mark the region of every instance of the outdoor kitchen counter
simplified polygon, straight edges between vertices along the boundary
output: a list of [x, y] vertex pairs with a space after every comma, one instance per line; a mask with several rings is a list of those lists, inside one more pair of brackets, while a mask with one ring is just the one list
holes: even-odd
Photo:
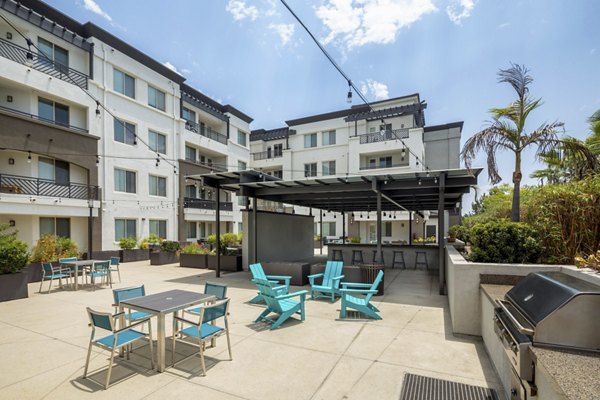
[[481, 284], [480, 286], [484, 294], [488, 297], [490, 301], [494, 304], [496, 299], [504, 299], [505, 294], [514, 286], [510, 285], [488, 284]]
[[[563, 394], [568, 400], [585, 400], [600, 399], [600, 380], [597, 379], [600, 375], [600, 355], [589, 352], [582, 352], [535, 347], [531, 347], [534, 362], [536, 363], [536, 379], [539, 372], [544, 373], [546, 379], [551, 378], [554, 382], [554, 388], [555, 394]], [[542, 393], [540, 393], [540, 398], [544, 398]]]

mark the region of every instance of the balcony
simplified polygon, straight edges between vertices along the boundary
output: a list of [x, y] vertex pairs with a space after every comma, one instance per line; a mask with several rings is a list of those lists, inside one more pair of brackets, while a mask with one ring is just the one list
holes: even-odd
[[0, 112], [4, 112], [19, 116], [33, 120], [55, 125], [61, 127], [73, 130], [82, 133], [88, 133], [88, 129], [83, 128], [71, 125], [48, 119], [43, 118], [33, 114], [31, 114], [18, 110], [2, 106], [0, 106]]
[[199, 124], [193, 121], [185, 120], [185, 128], [192, 132], [216, 141], [223, 144], [227, 144], [227, 136], [220, 133], [213, 129], [209, 127], [203, 127]]
[[[216, 210], [216, 201], [212, 200], [208, 200], [195, 198], [185, 197], [184, 200], [184, 208], [192, 208], [208, 210]], [[233, 211], [233, 202], [220, 202], [220, 211]]]
[[198, 160], [187, 158], [185, 158], [185, 161], [204, 167], [211, 170], [215, 172], [226, 172], [228, 169], [222, 166], [210, 163], [202, 162]]
[[270, 150], [272, 151], [266, 151], [253, 153], [251, 154], [253, 158], [254, 161], [270, 159], [278, 158], [283, 156], [282, 152], [278, 151], [274, 151]]
[[360, 144], [364, 144], [382, 142], [390, 140], [403, 139], [409, 139], [409, 130], [404, 128], [402, 129], [390, 130], [374, 132], [365, 134], [359, 135]]
[[46, 74], [80, 87], [84, 89], [88, 89], [88, 75], [53, 61], [44, 56], [4, 40], [0, 38], [0, 56], [42, 72]]
[[74, 183], [68, 183], [62, 184], [54, 182], [56, 181], [30, 177], [20, 176], [4, 174], [0, 174], [0, 193], [8, 193], [35, 196], [41, 196], [76, 199], [87, 200], [99, 200], [99, 188], [96, 186]]
[[407, 163], [393, 164], [380, 164], [370, 165], [360, 166], [359, 170], [368, 170], [381, 169], [392, 168], [405, 167], [409, 165], [408, 161]]

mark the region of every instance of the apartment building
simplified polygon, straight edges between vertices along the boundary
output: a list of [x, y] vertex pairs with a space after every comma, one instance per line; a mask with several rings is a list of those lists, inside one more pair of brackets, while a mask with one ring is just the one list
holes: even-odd
[[[93, 23], [81, 24], [43, 2], [28, 0], [19, 2], [8, 0], [0, 3], [0, 12], [6, 20], [0, 20], [0, 204], [0, 222], [14, 226], [22, 239], [33, 245], [44, 232], [73, 238], [81, 251], [115, 249], [119, 238], [129, 236], [141, 238], [153, 233], [168, 239], [179, 240], [198, 239], [214, 233], [215, 196], [184, 177], [216, 170], [236, 170], [248, 167], [250, 117], [233, 107], [216, 102], [186, 84], [183, 77]], [[224, 197], [222, 231], [239, 232], [240, 211], [235, 196]]]
[[[285, 180], [316, 179], [333, 176], [342, 178], [349, 176], [391, 174], [418, 171], [458, 168], [462, 122], [433, 126], [425, 126], [424, 111], [428, 105], [420, 100], [419, 93], [373, 103], [369, 106], [359, 105], [342, 110], [289, 120], [283, 128], [268, 130], [253, 130], [250, 135], [251, 167]], [[388, 242], [409, 241], [409, 231], [413, 232], [413, 239], [437, 235], [437, 215], [426, 210], [418, 214], [399, 211], [384, 214], [383, 240]], [[376, 239], [375, 212], [354, 213], [345, 219], [346, 236], [359, 238], [364, 244]], [[340, 238], [343, 231], [341, 214], [316, 211], [315, 233], [331, 239]], [[300, 213], [309, 213], [310, 210], [295, 209]]]

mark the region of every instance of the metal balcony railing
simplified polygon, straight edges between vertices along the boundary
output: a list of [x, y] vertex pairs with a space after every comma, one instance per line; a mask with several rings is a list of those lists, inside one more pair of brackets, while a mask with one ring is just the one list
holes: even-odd
[[384, 164], [368, 165], [362, 166], [358, 169], [362, 170], [383, 169], [388, 168], [405, 167], [409, 165], [408, 161], [404, 162], [406, 163], [396, 164]]
[[[195, 198], [185, 197], [184, 200], [184, 208], [192, 208], [210, 210], [216, 210], [216, 201], [212, 200], [208, 200]], [[220, 202], [220, 211], [233, 211], [233, 202]]]
[[185, 120], [185, 128], [190, 131], [213, 140], [214, 140], [223, 144], [227, 144], [227, 136], [222, 134], [215, 130], [209, 127], [205, 127], [193, 121]]
[[374, 143], [381, 142], [389, 140], [401, 139], [405, 139], [409, 138], [409, 130], [405, 128], [401, 129], [381, 131], [359, 135], [360, 144]]
[[0, 111], [6, 112], [39, 121], [47, 123], [56, 125], [61, 127], [66, 128], [84, 133], [88, 133], [87, 129], [75, 126], [44, 118], [18, 110], [2, 106], [0, 106]]
[[29, 66], [32, 68], [62, 80], [80, 87], [84, 89], [88, 89], [88, 76], [81, 72], [51, 60], [45, 56], [29, 50], [25, 48], [14, 44], [3, 39], [0, 39], [0, 56], [21, 64]]
[[272, 151], [267, 151], [252, 153], [253, 161], [262, 160], [276, 158], [282, 157], [283, 155], [281, 151], [277, 151], [271, 150]]
[[19, 194], [33, 196], [40, 196], [89, 200], [99, 200], [99, 189], [97, 186], [75, 183], [67, 183], [63, 184], [50, 180], [38, 178], [4, 174], [0, 174], [0, 193], [6, 193]]

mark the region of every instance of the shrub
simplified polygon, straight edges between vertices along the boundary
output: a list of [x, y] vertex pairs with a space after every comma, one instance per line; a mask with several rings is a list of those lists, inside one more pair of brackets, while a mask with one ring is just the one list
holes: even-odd
[[241, 244], [243, 243], [243, 234], [244, 233], [240, 232], [238, 234], [238, 243]]
[[600, 248], [595, 254], [591, 254], [586, 257], [583, 255], [579, 255], [575, 257], [575, 263], [578, 268], [583, 268], [588, 267], [600, 272]]
[[517, 223], [504, 220], [499, 220], [476, 225], [471, 229], [470, 236], [470, 240], [472, 244], [471, 251], [468, 257], [470, 261], [479, 262], [512, 263], [531, 263], [539, 261], [542, 254], [542, 246], [539, 240], [537, 231], [525, 223]]
[[60, 258], [73, 257], [77, 257], [79, 256], [77, 244], [71, 238], [60, 237], [50, 234], [45, 234], [40, 237], [37, 242], [32, 251], [31, 262], [51, 262], [56, 261]]
[[24, 241], [17, 239], [17, 231], [7, 232], [9, 229], [9, 224], [2, 224], [0, 227], [0, 274], [6, 274], [15, 273], [27, 266], [29, 259], [28, 246]]
[[182, 252], [186, 254], [208, 254], [211, 252], [206, 248], [196, 243], [191, 243], [182, 248]]
[[[220, 236], [220, 243], [221, 247], [220, 252], [221, 254], [225, 254], [226, 248], [234, 246], [238, 244], [238, 235], [231, 233], [225, 233]], [[213, 247], [217, 246], [216, 245], [216, 235], [209, 235], [207, 238], [207, 243]]]
[[348, 238], [350, 242], [350, 243], [357, 244], [359, 244], [361, 241], [360, 237], [350, 237]]
[[166, 252], [174, 252], [179, 250], [180, 248], [180, 243], [175, 241], [171, 241], [165, 240], [160, 245], [160, 250]]
[[137, 239], [134, 237], [124, 237], [119, 240], [119, 247], [124, 250], [130, 250], [135, 248], [137, 244]]

